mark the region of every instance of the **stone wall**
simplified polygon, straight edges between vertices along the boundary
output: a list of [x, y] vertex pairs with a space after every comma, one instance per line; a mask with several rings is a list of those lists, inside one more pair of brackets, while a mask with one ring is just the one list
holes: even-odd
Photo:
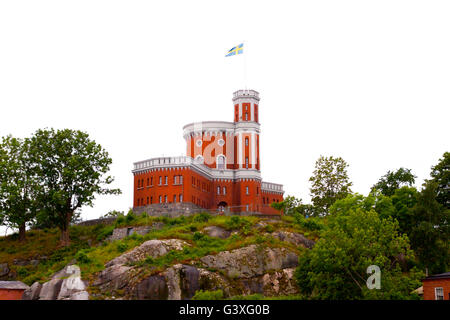
[[141, 214], [145, 212], [150, 216], [161, 216], [172, 217], [187, 216], [195, 214], [201, 212], [208, 212], [208, 210], [195, 205], [189, 202], [184, 202], [180, 203], [171, 203], [153, 204], [145, 206], [137, 207], [133, 208], [133, 212], [136, 214]]
[[115, 228], [112, 235], [106, 239], [110, 241], [119, 240], [120, 240], [135, 233], [140, 235], [144, 235], [148, 233], [152, 230], [157, 230], [161, 229], [164, 225], [163, 223], [159, 222], [155, 222], [150, 226], [137, 226], [133, 227]]
[[115, 217], [109, 217], [107, 218], [103, 218], [88, 220], [77, 223], [77, 225], [84, 226], [91, 226], [95, 225], [102, 224], [110, 225], [114, 223], [117, 218]]

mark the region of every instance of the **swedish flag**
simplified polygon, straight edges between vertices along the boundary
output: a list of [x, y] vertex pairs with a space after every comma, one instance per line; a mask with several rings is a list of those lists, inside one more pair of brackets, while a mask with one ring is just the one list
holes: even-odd
[[243, 43], [239, 45], [230, 49], [225, 57], [232, 56], [238, 54], [242, 54], [243, 52]]

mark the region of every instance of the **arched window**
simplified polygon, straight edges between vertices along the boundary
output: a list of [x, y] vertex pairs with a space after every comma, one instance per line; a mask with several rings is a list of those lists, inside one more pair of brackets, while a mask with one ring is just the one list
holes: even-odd
[[217, 169], [222, 170], [224, 170], [226, 165], [226, 159], [224, 155], [219, 155], [217, 158]]

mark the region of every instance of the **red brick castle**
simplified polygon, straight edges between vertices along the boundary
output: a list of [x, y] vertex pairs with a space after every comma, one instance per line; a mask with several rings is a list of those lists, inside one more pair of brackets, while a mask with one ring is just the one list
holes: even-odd
[[234, 122], [210, 121], [189, 124], [183, 127], [187, 148], [186, 156], [154, 158], [134, 163], [134, 209], [158, 207], [165, 204], [170, 205], [190, 204], [192, 208], [224, 211], [228, 213], [253, 214], [279, 214], [276, 210], [270, 207], [270, 203], [282, 201], [284, 192], [282, 185], [262, 181], [260, 169], [259, 142], [260, 131], [259, 116], [259, 92], [252, 90], [240, 90], [233, 93], [234, 115]]

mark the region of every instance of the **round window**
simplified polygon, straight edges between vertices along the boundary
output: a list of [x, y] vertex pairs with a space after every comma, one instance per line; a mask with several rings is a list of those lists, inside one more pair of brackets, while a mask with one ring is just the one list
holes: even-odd
[[219, 139], [218, 141], [218, 145], [221, 146], [222, 146], [226, 143], [225, 142], [223, 139]]
[[197, 139], [196, 144], [198, 147], [202, 146], [202, 140], [198, 140]]

